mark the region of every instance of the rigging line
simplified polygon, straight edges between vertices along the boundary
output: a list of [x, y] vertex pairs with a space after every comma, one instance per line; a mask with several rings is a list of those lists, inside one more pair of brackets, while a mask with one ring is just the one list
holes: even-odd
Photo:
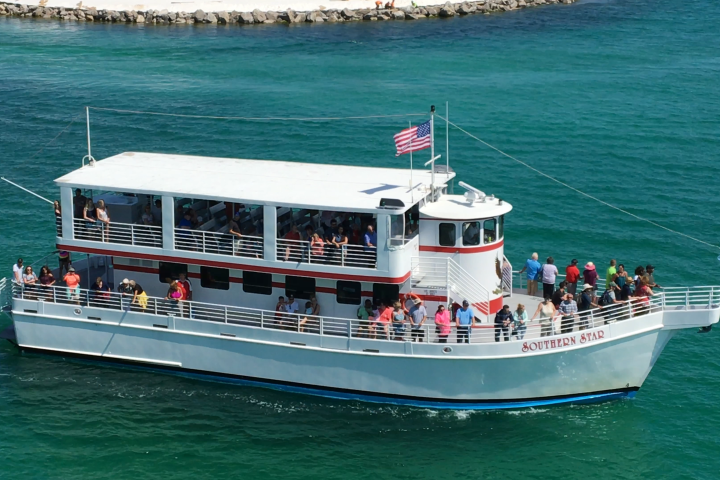
[[35, 158], [54, 142], [73, 125], [73, 123], [83, 114], [78, 114], [72, 118], [69, 124], [49, 142], [38, 150], [35, 154], [30, 157], [27, 161], [33, 160]]
[[320, 121], [343, 120], [389, 118], [416, 116], [427, 116], [427, 113], [415, 113], [405, 114], [383, 115], [360, 116], [338, 117], [310, 117], [304, 118], [282, 117], [249, 117], [227, 116], [212, 116], [168, 113], [161, 112], [139, 111], [88, 106], [89, 109], [101, 111], [108, 111], [122, 113], [177, 117], [201, 119], [218, 119], [231, 120], [254, 121]]
[[551, 180], [577, 193], [641, 221], [645, 222], [667, 231], [716, 249], [720, 249], [720, 246], [702, 240], [672, 229], [646, 218], [639, 216], [582, 191], [545, 173], [523, 161], [518, 159], [494, 146], [486, 142], [446, 119], [436, 113], [436, 116], [446, 121], [451, 125], [465, 134], [506, 157]]

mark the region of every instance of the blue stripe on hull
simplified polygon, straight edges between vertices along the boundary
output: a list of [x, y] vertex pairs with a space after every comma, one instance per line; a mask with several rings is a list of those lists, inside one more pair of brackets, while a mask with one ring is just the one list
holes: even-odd
[[627, 398], [634, 398], [639, 387], [632, 387], [614, 391], [607, 391], [547, 398], [499, 401], [485, 400], [475, 402], [468, 400], [457, 402], [415, 398], [407, 398], [359, 393], [276, 383], [269, 380], [239, 378], [208, 372], [200, 372], [174, 367], [162, 367], [115, 359], [99, 359], [92, 356], [57, 353], [44, 350], [22, 349], [34, 353], [77, 359], [86, 362], [105, 366], [109, 364], [119, 367], [149, 371], [208, 381], [272, 389], [280, 391], [345, 400], [350, 400], [424, 408], [456, 410], [492, 410], [525, 408], [569, 404], [587, 404]]

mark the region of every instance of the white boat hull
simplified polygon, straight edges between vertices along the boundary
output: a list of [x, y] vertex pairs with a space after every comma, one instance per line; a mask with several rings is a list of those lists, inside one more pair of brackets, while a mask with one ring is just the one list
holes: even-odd
[[675, 329], [664, 329], [663, 311], [581, 332], [522, 341], [462, 345], [452, 344], [419, 344], [316, 335], [118, 311], [112, 320], [106, 310], [17, 300], [13, 315], [18, 345], [23, 349], [155, 368], [191, 375], [208, 375], [220, 380], [258, 383], [275, 388], [334, 397], [438, 408], [484, 409], [489, 408], [514, 408], [548, 404], [585, 402], [633, 395], [640, 388]]

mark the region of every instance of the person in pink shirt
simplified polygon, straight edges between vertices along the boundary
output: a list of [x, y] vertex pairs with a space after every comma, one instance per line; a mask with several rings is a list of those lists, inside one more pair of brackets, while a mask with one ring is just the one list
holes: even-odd
[[450, 312], [446, 310], [444, 305], [440, 304], [435, 315], [436, 330], [439, 336], [439, 343], [446, 343], [449, 335], [451, 331], [450, 320]]

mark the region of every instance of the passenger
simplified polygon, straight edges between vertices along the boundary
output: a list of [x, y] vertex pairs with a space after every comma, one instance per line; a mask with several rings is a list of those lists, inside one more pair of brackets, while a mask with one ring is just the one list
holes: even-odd
[[69, 252], [64, 250], [59, 250], [58, 254], [59, 272], [59, 277], [63, 278], [63, 272], [69, 272], [70, 262], [71, 260]]
[[531, 320], [535, 320], [538, 315], [540, 315], [539, 320], [541, 328], [541, 337], [550, 336], [553, 332], [553, 321], [556, 313], [556, 309], [552, 303], [551, 298], [545, 298], [544, 301], [539, 304]]
[[583, 285], [583, 290], [580, 295], [577, 307], [580, 317], [580, 321], [579, 330], [584, 330], [589, 327], [592, 328], [592, 325], [589, 325], [590, 315], [589, 311], [595, 308], [599, 308], [598, 304], [594, 302], [594, 286], [588, 283]]
[[67, 299], [70, 301], [74, 301], [80, 304], [80, 284], [81, 278], [75, 271], [74, 267], [70, 266], [67, 274], [63, 277], [63, 281], [64, 281], [67, 287]]
[[377, 235], [374, 231], [374, 228], [372, 224], [367, 225], [367, 231], [364, 237], [363, 243], [365, 252], [377, 252]]
[[617, 278], [614, 280], [620, 288], [622, 290], [628, 279], [628, 275], [627, 270], [626, 272], [623, 264], [619, 264], [617, 268]]
[[327, 237], [329, 231], [332, 227], [332, 223], [335, 217], [335, 212], [329, 211], [323, 211], [321, 215], [320, 222], [323, 229]]
[[410, 308], [408, 315], [411, 325], [411, 337], [412, 341], [424, 342], [424, 333], [423, 326], [427, 318], [427, 311], [420, 298], [416, 298], [412, 301], [414, 305]]
[[558, 288], [552, 295], [552, 302], [556, 309], [560, 306], [566, 294], [566, 288], [567, 282], [565, 281], [561, 281]]
[[371, 329], [371, 322], [374, 317], [371, 299], [366, 299], [363, 305], [358, 308], [357, 313], [358, 322], [357, 335], [359, 338], [364, 334], [366, 338], [370, 338], [374, 337], [374, 329]]
[[633, 281], [635, 285], [635, 290], [637, 290], [640, 286], [640, 279], [645, 275], [645, 271], [644, 267], [640, 266], [637, 266], [635, 270], [635, 274], [633, 278]]
[[527, 270], [527, 293], [529, 296], [533, 296], [537, 294], [538, 275], [541, 269], [541, 265], [538, 261], [538, 253], [533, 253], [530, 259], [527, 260], [524, 266], [519, 273], [521, 274]]
[[103, 238], [105, 242], [109, 242], [110, 238], [110, 219], [108, 210], [103, 199], [98, 201], [96, 208], [96, 212], [97, 220], [102, 223], [100, 226], [103, 230]]
[[574, 300], [574, 295], [569, 293], [565, 295], [558, 309], [561, 315], [560, 328], [560, 333], [563, 334], [572, 332], [575, 322], [575, 318], [578, 312], [578, 308], [577, 304]]
[[152, 213], [152, 209], [150, 205], [149, 204], [144, 207], [144, 212], [141, 218], [142, 218], [142, 223], [147, 226], [151, 226], [155, 225], [155, 220]]
[[200, 224], [200, 220], [197, 214], [193, 208], [188, 208], [186, 211], [186, 215], [188, 216], [191, 223], [192, 229], [196, 229], [199, 225]]
[[558, 269], [554, 264], [554, 260], [552, 256], [551, 256], [546, 259], [546, 264], [542, 266], [541, 271], [541, 278], [543, 285], [543, 297], [552, 297], [555, 286], [556, 277], [558, 274]]
[[85, 221], [85, 228], [90, 232], [94, 232], [97, 226], [96, 209], [95, 205], [92, 199], [87, 199], [86, 204], [84, 208], [82, 213], [82, 217]]
[[330, 244], [327, 246], [332, 246], [332, 250], [330, 256], [332, 263], [336, 264], [340, 263], [344, 265], [345, 263], [345, 257], [346, 253], [345, 249], [348, 242], [348, 238], [346, 234], [343, 225], [337, 227], [337, 230], [331, 238]]
[[242, 243], [241, 251], [240, 255], [243, 256], [253, 258], [262, 258], [263, 250], [263, 244], [259, 234], [255, 226], [251, 224], [246, 228]]
[[289, 245], [286, 247], [284, 260], [287, 261], [291, 259], [294, 261], [300, 261], [302, 257], [302, 250], [300, 245], [301, 237], [299, 230], [297, 225], [293, 223], [290, 230], [283, 238], [286, 240], [290, 240]]
[[179, 285], [176, 281], [173, 281], [170, 286], [168, 293], [168, 295], [164, 298], [169, 301], [171, 306], [172, 311], [182, 317], [182, 298], [183, 294]]
[[596, 267], [595, 267], [593, 262], [588, 262], [585, 266], [583, 273], [583, 279], [585, 284], [589, 284], [592, 288], [592, 294], [594, 298], [595, 292], [597, 289], [597, 283], [598, 275], [596, 271]]
[[162, 226], [162, 203], [161, 199], [156, 199], [152, 208], [152, 213], [154, 221], [154, 226]]
[[128, 278], [124, 278], [121, 283], [118, 287], [118, 291], [121, 295], [121, 308], [125, 309], [124, 308], [130, 305], [132, 297], [134, 297], [133, 289]]
[[468, 300], [464, 300], [461, 308], [457, 310], [455, 320], [457, 331], [457, 343], [470, 343], [471, 329], [475, 322], [474, 317], [474, 311], [470, 308]]
[[351, 223], [351, 232], [349, 238], [349, 243], [353, 245], [362, 245], [362, 237], [360, 229], [360, 225], [356, 223]]
[[298, 324], [298, 332], [304, 332], [305, 325], [309, 322], [314, 322], [318, 319], [313, 318], [312, 311], [313, 313], [313, 308], [312, 304], [309, 300], [305, 305], [304, 316], [300, 320]]
[[526, 311], [524, 305], [518, 304], [516, 311], [512, 313], [513, 326], [513, 330], [511, 335], [516, 337], [517, 340], [523, 340], [526, 333], [528, 320], [528, 316]]
[[324, 242], [316, 231], [312, 236], [310, 243], [310, 258], [311, 263], [319, 263], [324, 261]]
[[56, 200], [53, 203], [54, 212], [57, 236], [62, 237], [62, 214], [61, 209], [60, 202]]
[[480, 245], [480, 230], [478, 226], [480, 222], [469, 222], [468, 226], [463, 233], [463, 245]]
[[609, 266], [606, 272], [605, 290], [610, 289], [610, 284], [613, 280], [613, 276], [617, 274], [616, 264], [616, 260], [611, 258]]
[[193, 290], [191, 282], [187, 278], [187, 274], [181, 271], [178, 275], [178, 283], [181, 288], [183, 292], [183, 300], [192, 301], [193, 299]]
[[402, 304], [398, 301], [393, 304], [392, 319], [393, 330], [395, 335], [395, 340], [401, 341], [404, 339], [405, 331], [405, 325], [407, 321], [406, 315], [402, 308]]
[[22, 278], [26, 294], [29, 298], [36, 299], [37, 297], [37, 289], [36, 284], [38, 280], [36, 275], [35, 275], [31, 266], [26, 266]]
[[13, 281], [18, 284], [22, 284], [23, 282], [23, 258], [18, 258], [17, 263], [13, 265]]
[[95, 283], [90, 287], [89, 296], [89, 303], [91, 307], [108, 308], [111, 306], [111, 290], [109, 286], [103, 282], [102, 277], [97, 277]]
[[315, 294], [310, 294], [310, 304], [312, 309], [311, 314], [314, 318], [313, 319], [319, 333], [320, 310], [320, 306], [318, 302]]
[[652, 265], [647, 265], [646, 268], [646, 272], [644, 276], [646, 277], [648, 281], [648, 285], [647, 286], [651, 288], [663, 288], [659, 285], [657, 284], [656, 283], [654, 279], [654, 266]]
[[39, 280], [43, 292], [43, 296], [47, 301], [52, 301], [53, 297], [52, 289], [56, 281], [50, 270], [48, 266], [43, 266], [40, 271]]
[[566, 286], [567, 292], [576, 295], [577, 284], [580, 277], [580, 273], [578, 267], [578, 259], [572, 259], [571, 264], [566, 267]]
[[130, 280], [129, 284], [132, 289], [133, 297], [130, 303], [132, 308], [133, 305], [138, 305], [142, 311], [146, 310], [148, 301], [148, 297], [146, 293], [140, 285], [133, 280]]
[[440, 304], [436, 312], [435, 317], [436, 332], [439, 338], [439, 343], [447, 343], [448, 337], [451, 332], [450, 317], [450, 313], [443, 304]]
[[394, 309], [392, 308], [384, 302], [380, 302], [378, 309], [378, 314], [375, 318], [377, 319], [376, 324], [375, 330], [377, 331], [377, 327], [381, 328], [384, 332], [387, 340], [391, 340], [390, 331], [389, 329], [390, 325], [393, 321], [393, 317]]
[[508, 305], [503, 305], [503, 307], [499, 310], [496, 313], [494, 321], [495, 329], [495, 342], [501, 342], [501, 337], [504, 333], [505, 341], [510, 341], [510, 328], [512, 321], [513, 316]]
[[629, 279], [627, 279], [625, 283], [621, 289], [621, 300], [626, 301], [630, 300], [630, 298], [634, 296], [635, 287], [634, 282]]
[[74, 218], [79, 219], [84, 219], [84, 210], [86, 206], [87, 202], [87, 198], [83, 195], [81, 189], [75, 189], [75, 195], [73, 198], [73, 208]]
[[187, 230], [191, 230], [192, 229], [192, 225], [191, 216], [189, 212], [190, 211], [185, 211], [182, 218], [181, 219], [178, 224], [178, 228]]

